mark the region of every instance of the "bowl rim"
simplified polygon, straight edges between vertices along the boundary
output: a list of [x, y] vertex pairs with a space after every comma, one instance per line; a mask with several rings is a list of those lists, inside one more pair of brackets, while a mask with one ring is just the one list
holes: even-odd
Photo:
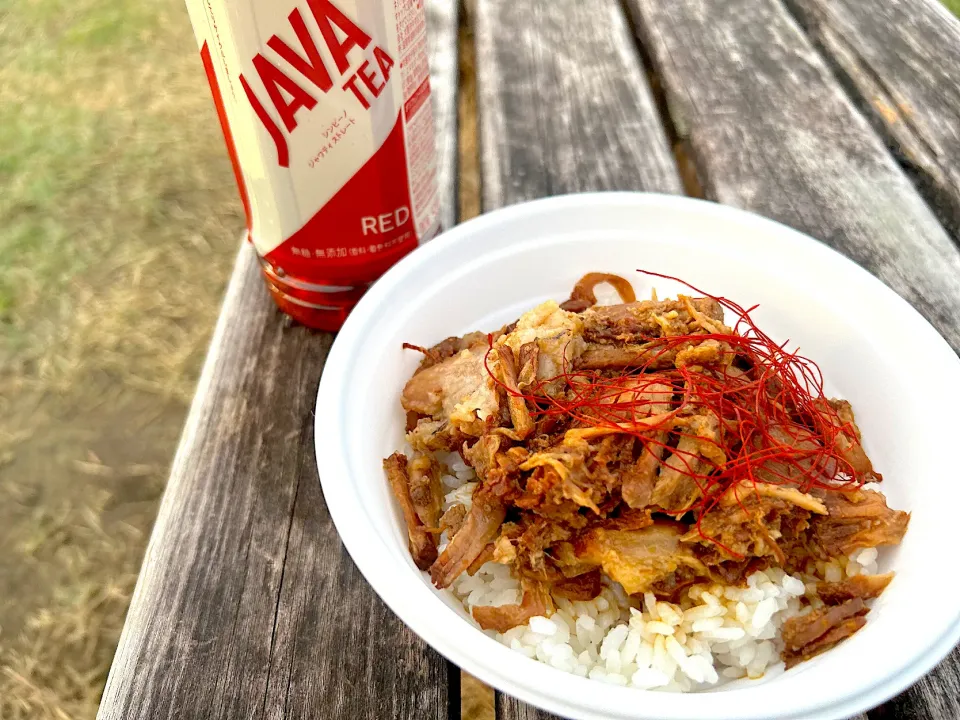
[[[554, 713], [581, 718], [659, 717], [667, 720], [701, 716], [703, 702], [693, 698], [709, 698], [723, 706], [722, 695], [737, 696], [756, 692], [751, 688], [720, 693], [668, 694], [604, 685], [565, 673], [562, 678], [575, 688], [585, 681], [607, 696], [601, 707], [563, 699], [537, 688], [557, 679], [558, 670], [537, 662], [516, 666], [501, 652], [496, 663], [482, 662], [468, 651], [476, 642], [460, 643], [442, 634], [447, 622], [417, 613], [417, 597], [406, 598], [394, 590], [409, 582], [409, 565], [400, 568], [380, 561], [389, 548], [379, 533], [365, 533], [349, 520], [364, 512], [356, 496], [349, 491], [350, 483], [333, 480], [350, 476], [340, 418], [349, 395], [344, 377], [350, 373], [350, 354], [360, 347], [367, 326], [373, 322], [397, 285], [432, 258], [499, 226], [564, 208], [591, 211], [614, 207], [677, 209], [752, 228], [782, 244], [822, 257], [824, 262], [839, 263], [851, 282], [866, 283], [902, 312], [906, 312], [918, 332], [932, 334], [928, 342], [940, 348], [936, 360], [952, 367], [956, 379], [960, 378], [960, 359], [938, 332], [905, 300], [862, 267], [821, 242], [780, 223], [734, 207], [682, 196], [636, 192], [598, 192], [556, 196], [516, 204], [487, 213], [458, 225], [405, 257], [376, 282], [353, 310], [328, 355], [318, 391], [315, 418], [315, 448], [320, 480], [327, 506], [346, 550], [375, 592], [405, 624], [447, 659], [501, 691]], [[960, 607], [948, 627], [943, 628], [937, 642], [899, 664], [896, 670], [841, 697], [820, 701], [815, 698], [799, 698], [800, 705], [782, 710], [779, 718], [823, 718], [844, 717], [874, 707], [907, 688], [937, 664], [960, 641]], [[625, 714], [626, 694], [656, 706], [664, 705], [656, 698], [670, 698], [670, 706], [646, 708], [647, 715]], [[734, 713], [712, 717], [771, 718], [770, 709], [755, 710], [741, 704]], [[519, 660], [529, 660], [480, 633], [475, 634]], [[476, 632], [460, 617], [455, 618], [464, 628]], [[534, 683], [522, 681], [531, 675]]]

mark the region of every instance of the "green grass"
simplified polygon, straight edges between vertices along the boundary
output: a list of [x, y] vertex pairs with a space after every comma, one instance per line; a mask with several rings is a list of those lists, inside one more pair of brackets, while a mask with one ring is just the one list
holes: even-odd
[[[216, 257], [215, 277], [236, 241], [239, 208], [189, 22], [180, 0], [135, 1], [131, 0], [20, 0], [0, 23], [0, 201], [0, 356], [36, 359], [64, 340], [61, 322], [79, 312], [79, 302], [121, 301], [124, 274], [151, 280], [167, 272], [171, 280], [184, 272], [183, 257], [198, 252], [198, 241]], [[197, 300], [215, 305], [218, 298], [208, 292]], [[182, 326], [186, 308], [173, 310]], [[210, 314], [201, 310], [204, 326]], [[194, 272], [206, 271], [199, 262]], [[148, 256], [152, 266], [142, 267]]]
[[960, 0], [942, 0], [943, 4], [955, 15], [960, 16]]

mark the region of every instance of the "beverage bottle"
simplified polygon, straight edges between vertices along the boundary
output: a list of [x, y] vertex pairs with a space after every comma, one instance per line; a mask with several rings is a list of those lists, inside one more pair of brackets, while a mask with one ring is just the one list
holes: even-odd
[[336, 330], [367, 287], [400, 258], [438, 233], [439, 217], [434, 138], [423, 0], [186, 0], [246, 215], [247, 233], [256, 250], [269, 291], [280, 308], [300, 322], [319, 329]]

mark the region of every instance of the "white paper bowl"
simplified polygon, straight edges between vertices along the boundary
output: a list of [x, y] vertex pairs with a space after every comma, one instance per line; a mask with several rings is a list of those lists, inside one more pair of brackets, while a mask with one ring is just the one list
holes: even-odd
[[[377, 282], [353, 312], [333, 346], [320, 385], [316, 416], [316, 452], [325, 499], [347, 550], [373, 588], [412, 630], [461, 668], [509, 694], [563, 716], [585, 719], [605, 718], [694, 719], [842, 718], [872, 707], [898, 693], [931, 668], [960, 640], [960, 596], [955, 554], [960, 490], [956, 457], [960, 400], [960, 361], [943, 339], [903, 300], [861, 268], [825, 246], [780, 224], [728, 207], [680, 197], [630, 193], [602, 193], [560, 197], [510, 207], [460, 225], [407, 257]], [[828, 392], [850, 399], [891, 506], [914, 513], [902, 546], [881, 553], [881, 571], [895, 569], [898, 575], [874, 607], [863, 630], [837, 648], [772, 680], [717, 692], [681, 695], [611, 686], [564, 673], [507, 649], [467, 622], [457, 601], [435, 590], [411, 562], [402, 520], [382, 473], [381, 460], [401, 446], [404, 419], [398, 395], [421, 358], [400, 348], [404, 341], [425, 346], [474, 329], [493, 330], [547, 298], [564, 300], [577, 279], [587, 271], [615, 272], [631, 278], [641, 298], [655, 285], [663, 298], [678, 288], [635, 274], [636, 267], [680, 277], [713, 294], [728, 296], [746, 307], [760, 303], [754, 319], [775, 339], [793, 341], [824, 370]]]

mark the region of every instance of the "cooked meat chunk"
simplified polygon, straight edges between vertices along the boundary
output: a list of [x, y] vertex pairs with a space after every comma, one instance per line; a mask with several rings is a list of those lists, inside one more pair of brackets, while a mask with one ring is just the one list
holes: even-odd
[[674, 572], [653, 583], [649, 589], [657, 598], [676, 603], [680, 602], [682, 593], [692, 585], [703, 580], [703, 570], [685, 566], [681, 566]]
[[716, 340], [710, 339], [689, 346], [679, 350], [676, 355], [674, 362], [677, 368], [691, 365], [708, 365], [717, 363], [724, 359], [729, 350]]
[[867, 612], [866, 606], [860, 598], [854, 598], [839, 605], [824, 607], [804, 615], [791, 618], [784, 622], [782, 637], [786, 648], [790, 651], [798, 651], [818, 638], [847, 618]]
[[641, 368], [648, 370], [660, 370], [673, 367], [678, 353], [657, 340], [641, 344], [608, 344], [588, 343], [575, 363], [578, 369], [614, 369]]
[[424, 570], [429, 569], [437, 558], [437, 551], [435, 538], [424, 526], [418, 515], [410, 494], [409, 479], [407, 473], [407, 457], [401, 453], [395, 453], [383, 461], [383, 467], [392, 491], [402, 510], [407, 529], [410, 551], [415, 563], [419, 569]]
[[826, 605], [839, 605], [849, 600], [857, 598], [864, 600], [876, 598], [883, 592], [893, 578], [894, 572], [878, 575], [860, 575], [838, 582], [821, 582], [817, 584], [817, 594]]
[[709, 577], [714, 581], [722, 584], [735, 586], [742, 585], [747, 577], [754, 571], [764, 569], [769, 564], [764, 560], [753, 558], [745, 558], [741, 560], [724, 560], [722, 555], [713, 548], [702, 546], [696, 546], [697, 556], [707, 565]]
[[581, 383], [576, 377], [570, 379], [571, 391], [583, 405], [583, 413], [585, 417], [629, 424], [643, 418], [647, 418], [669, 412], [675, 391], [672, 386], [665, 383], [658, 379], [639, 375], [625, 377], [614, 384], [606, 385], [602, 381]]
[[[625, 423], [670, 412], [674, 391], [672, 387], [662, 382], [647, 379], [642, 376], [623, 384], [624, 391], [597, 390], [602, 396], [599, 401], [603, 406], [603, 417]], [[648, 438], [640, 440], [641, 448], [639, 456], [636, 460], [622, 465], [619, 470], [622, 497], [630, 508], [643, 508], [650, 505], [657, 470], [665, 448], [667, 432], [651, 432]], [[617, 410], [612, 410], [606, 406], [613, 406]], [[590, 414], [589, 408], [585, 413]]]
[[553, 584], [551, 588], [553, 595], [573, 601], [589, 601], [599, 596], [602, 590], [602, 576], [599, 568], [575, 577], [561, 580]]
[[[504, 344], [496, 347], [500, 379], [508, 393], [508, 402], [511, 421], [514, 429], [508, 433], [504, 431], [512, 440], [523, 441], [534, 429], [534, 423], [527, 406], [526, 399], [522, 396], [519, 385], [519, 378], [516, 358], [512, 349]], [[524, 349], [531, 346], [525, 344]]]
[[762, 483], [743, 482], [729, 487], [717, 504], [701, 517], [699, 527], [693, 526], [682, 540], [687, 543], [700, 543], [711, 547], [717, 554], [717, 560], [772, 557], [782, 564], [786, 556], [779, 541], [798, 540], [797, 534], [807, 528], [811, 513], [824, 512], [825, 508], [816, 499], [793, 488], [783, 488]]
[[669, 514], [680, 516], [690, 508], [702, 495], [701, 485], [705, 483], [710, 472], [723, 465], [726, 459], [719, 446], [720, 434], [720, 422], [714, 414], [703, 414], [682, 419], [680, 440], [672, 455], [662, 466], [651, 497], [651, 502]]
[[471, 508], [461, 528], [430, 568], [431, 578], [434, 584], [441, 589], [449, 586], [460, 574], [466, 570], [496, 536], [506, 514], [506, 509], [498, 500], [483, 493], [482, 489], [475, 492]]
[[487, 342], [487, 334], [480, 332], [472, 332], [460, 337], [449, 337], [437, 344], [429, 348], [424, 348], [409, 344], [404, 344], [404, 348], [420, 351], [424, 356], [418, 368], [418, 372], [426, 369], [456, 355], [467, 349], [486, 346]]
[[[541, 382], [538, 387], [542, 395], [555, 395], [564, 391], [565, 383], [561, 376], [567, 368], [571, 368], [583, 350], [582, 321], [579, 315], [562, 310], [556, 302], [548, 301], [521, 315], [514, 330], [502, 336], [494, 345], [509, 347], [520, 360], [518, 379], [527, 385], [534, 379]], [[532, 357], [536, 359], [535, 377], [524, 377], [523, 370], [524, 361]]]
[[665, 433], [657, 433], [649, 440], [643, 443], [643, 449], [641, 455], [634, 464], [628, 466], [623, 469], [621, 493], [624, 501], [628, 507], [638, 509], [645, 508], [651, 505], [656, 477], [656, 473], [665, 449]]
[[483, 359], [487, 351], [480, 347], [472, 350], [468, 349], [433, 365], [417, 373], [407, 382], [400, 399], [405, 410], [415, 412], [422, 416], [441, 417], [448, 418], [457, 404], [465, 397], [487, 382], [488, 377], [483, 365]]
[[462, 503], [456, 503], [443, 513], [439, 522], [439, 529], [443, 532], [447, 533], [448, 538], [452, 539], [461, 528], [465, 520], [467, 512], [467, 508]]
[[509, 448], [505, 449], [508, 441], [501, 434], [487, 433], [464, 452], [464, 458], [474, 469], [481, 480], [486, 493], [490, 496], [498, 498], [501, 502], [510, 503], [520, 492], [518, 484], [519, 471], [518, 458]]
[[420, 520], [427, 528], [434, 529], [438, 528], [440, 519], [443, 500], [440, 477], [441, 471], [439, 464], [431, 454], [417, 454], [408, 464], [408, 471], [410, 495], [414, 507]]
[[850, 465], [855, 473], [872, 476], [878, 480], [882, 478], [874, 470], [871, 462], [861, 444], [862, 439], [860, 431], [855, 421], [853, 409], [849, 402], [845, 400], [830, 400], [829, 404], [836, 414], [835, 418], [831, 415], [826, 415], [840, 427], [840, 431], [835, 438], [835, 448]]
[[658, 523], [640, 530], [611, 530], [597, 528], [590, 531], [576, 542], [576, 554], [579, 559], [599, 565], [608, 576], [622, 585], [629, 595], [646, 591], [655, 583], [663, 580], [682, 567], [688, 567], [705, 573], [705, 569], [695, 557], [689, 547], [680, 543], [684, 528], [672, 523]]
[[526, 623], [534, 616], [546, 616], [552, 612], [552, 603], [547, 588], [540, 583], [527, 580], [522, 583], [523, 591], [522, 603], [515, 605], [493, 606], [475, 606], [472, 610], [473, 617], [484, 630], [495, 630], [502, 633], [512, 628]]
[[453, 428], [448, 421], [440, 420], [435, 420], [428, 418], [420, 418], [412, 430], [408, 431], [406, 438], [409, 443], [415, 450], [423, 452], [434, 451], [455, 451], [464, 440], [464, 436]]
[[480, 480], [487, 480], [495, 469], [499, 466], [498, 455], [502, 454], [501, 448], [506, 444], [502, 435], [489, 433], [483, 436], [464, 451], [464, 459], [475, 471]]
[[520, 467], [521, 471], [532, 472], [527, 480], [524, 495], [517, 500], [517, 506], [536, 510], [542, 514], [552, 516], [569, 516], [578, 512], [581, 507], [589, 509], [600, 515], [598, 504], [606, 497], [606, 489], [593, 481], [586, 461], [593, 449], [586, 441], [570, 442], [563, 441], [560, 445], [532, 455]]
[[615, 515], [611, 515], [601, 521], [595, 521], [595, 526], [599, 526], [612, 530], [640, 530], [653, 525], [655, 521], [650, 510], [634, 509], [624, 508], [621, 506]]
[[699, 444], [695, 439], [685, 436], [680, 440], [669, 459], [662, 466], [651, 496], [651, 503], [669, 514], [679, 517], [689, 510], [693, 504], [702, 494], [695, 476], [702, 476], [705, 483], [706, 475], [703, 470], [703, 463], [698, 452]]
[[[617, 305], [590, 308], [582, 313], [584, 339], [588, 342], [629, 344], [646, 342], [659, 337], [687, 334], [698, 327], [686, 304], [679, 299], [662, 301], [649, 300]], [[714, 321], [723, 322], [723, 309], [717, 301], [707, 298], [695, 298], [690, 301], [694, 309]]]
[[768, 460], [756, 471], [757, 478], [773, 485], [807, 486], [812, 481], [822, 482], [832, 480], [837, 474], [839, 468], [836, 459], [824, 449], [823, 445], [812, 432], [797, 425], [788, 429], [778, 425], [774, 425], [769, 428], [766, 443], [756, 443], [756, 451], [774, 454], [785, 459], [782, 460]]
[[570, 578], [575, 578], [597, 569], [597, 564], [583, 560], [577, 557], [575, 548], [573, 542], [560, 542], [550, 548], [550, 559], [563, 577]]
[[844, 621], [810, 644], [795, 652], [784, 652], [785, 665], [788, 670], [801, 662], [807, 660], [832, 648], [840, 642], [854, 634], [866, 624], [866, 618], [862, 616], [855, 616]]
[[782, 635], [785, 646], [784, 659], [788, 668], [803, 660], [808, 659], [832, 647], [861, 628], [867, 621], [861, 616], [869, 612], [860, 598], [855, 598], [836, 606], [830, 606], [815, 610], [806, 615], [790, 618], [783, 624]]
[[519, 467], [524, 476], [524, 491], [514, 502], [518, 508], [534, 511], [540, 515], [581, 529], [594, 516], [605, 517], [619, 502], [619, 487], [622, 481], [621, 472], [622, 468], [633, 463], [633, 437], [620, 433], [601, 434], [595, 438], [585, 439], [577, 435], [577, 430], [569, 430], [558, 445], [533, 453]]
[[895, 511], [889, 508], [883, 495], [870, 489], [849, 492], [829, 491], [824, 494], [823, 501], [829, 513], [812, 520], [811, 534], [814, 545], [820, 549], [825, 557], [836, 557], [849, 554], [857, 549], [900, 543], [909, 523], [910, 514], [902, 511]]
[[527, 513], [523, 519], [525, 524], [518, 529], [523, 530], [515, 540], [516, 556], [515, 565], [522, 575], [548, 581], [555, 579], [560, 573], [556, 570], [547, 554], [551, 546], [570, 539], [572, 532], [569, 527], [563, 524], [549, 521], [532, 513]]
[[484, 346], [464, 350], [457, 355], [446, 359], [415, 374], [407, 383], [402, 394], [401, 403], [405, 410], [414, 412], [451, 425], [456, 429], [468, 435], [479, 436], [499, 414], [499, 403], [493, 379], [489, 375], [484, 364], [487, 350]]
[[494, 543], [488, 543], [477, 557], [471, 562], [466, 571], [469, 576], [474, 576], [484, 564], [494, 559], [494, 553], [495, 547]]
[[787, 487], [760, 482], [752, 483], [744, 482], [734, 486], [721, 498], [720, 505], [726, 507], [740, 504], [741, 499], [747, 494], [752, 494], [759, 497], [780, 500], [815, 514], [823, 515], [827, 514], [827, 508], [821, 501], [811, 495], [800, 491], [794, 487]]

